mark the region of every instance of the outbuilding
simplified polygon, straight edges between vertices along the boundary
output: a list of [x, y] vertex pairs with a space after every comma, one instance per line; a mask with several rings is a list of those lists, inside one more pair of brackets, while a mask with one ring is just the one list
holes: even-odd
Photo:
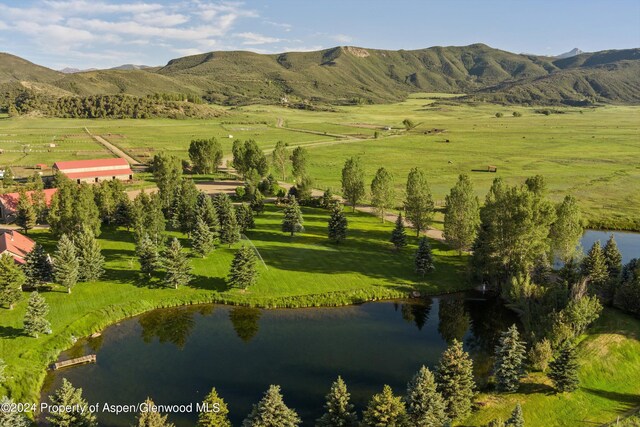
[[56, 162], [53, 166], [54, 172], [59, 172], [78, 183], [84, 182], [89, 183], [97, 183], [108, 180], [117, 180], [127, 181], [133, 179], [133, 173], [127, 160], [123, 158], [108, 158], [103, 159], [72, 161]]

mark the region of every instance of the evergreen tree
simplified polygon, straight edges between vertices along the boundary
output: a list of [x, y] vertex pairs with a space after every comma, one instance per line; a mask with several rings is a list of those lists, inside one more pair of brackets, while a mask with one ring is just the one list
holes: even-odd
[[296, 182], [300, 182], [303, 178], [307, 176], [307, 163], [308, 153], [306, 149], [301, 146], [297, 146], [292, 152], [291, 156], [292, 166], [293, 175], [296, 181]]
[[495, 350], [496, 362], [495, 360], [494, 371], [496, 378], [497, 390], [503, 392], [514, 392], [518, 390], [520, 380], [524, 374], [525, 348], [524, 344], [520, 339], [519, 333], [515, 324], [507, 330], [501, 333], [499, 343]]
[[250, 207], [243, 203], [235, 207], [237, 220], [240, 232], [240, 233], [244, 233], [250, 229], [255, 228], [255, 222], [253, 212]]
[[423, 171], [417, 168], [412, 168], [408, 176], [406, 188], [406, 199], [404, 203], [406, 212], [406, 216], [416, 231], [416, 236], [419, 236], [420, 232], [427, 230], [432, 220], [434, 211], [434, 204], [432, 198], [431, 191], [425, 175]]
[[424, 277], [427, 273], [435, 270], [435, 266], [433, 261], [433, 257], [430, 245], [426, 236], [424, 236], [419, 240], [419, 245], [417, 251], [415, 255], [415, 269], [416, 273]]
[[600, 241], [596, 241], [582, 262], [582, 275], [589, 277], [589, 289], [592, 294], [598, 295], [604, 303], [610, 300], [609, 280], [609, 273], [605, 256], [601, 246]]
[[339, 243], [346, 238], [347, 233], [348, 221], [344, 213], [343, 206], [338, 203], [333, 206], [330, 217], [328, 223], [328, 235], [329, 239], [336, 243]]
[[116, 207], [114, 214], [114, 220], [116, 225], [120, 226], [125, 227], [128, 231], [133, 224], [133, 208], [131, 200], [127, 197], [122, 199], [117, 202]]
[[25, 284], [32, 288], [40, 286], [41, 284], [51, 282], [53, 278], [53, 268], [49, 256], [41, 245], [36, 243], [32, 251], [25, 256], [25, 262], [22, 267], [25, 274], [26, 280]]
[[164, 281], [167, 286], [172, 287], [176, 289], [180, 286], [188, 284], [191, 280], [191, 265], [186, 255], [182, 251], [182, 247], [177, 238], [173, 238], [170, 245], [165, 251], [163, 255], [163, 261], [166, 271]]
[[446, 406], [443, 397], [437, 390], [434, 375], [423, 365], [408, 384], [406, 397], [407, 411], [412, 426], [419, 427], [445, 426], [449, 421], [446, 411]]
[[577, 249], [581, 238], [583, 234], [583, 229], [581, 213], [580, 209], [575, 198], [569, 195], [564, 198], [563, 202], [556, 206], [556, 213], [557, 217], [555, 221], [551, 226], [549, 236], [551, 240], [551, 244], [552, 254], [554, 255], [564, 263], [566, 263], [577, 255]]
[[354, 405], [350, 401], [350, 394], [347, 390], [347, 386], [340, 376], [333, 383], [329, 392], [326, 396], [326, 402], [324, 406], [325, 410], [324, 414], [316, 421], [316, 427], [358, 427], [358, 422], [357, 415], [354, 409]]
[[27, 335], [36, 338], [41, 334], [51, 334], [51, 326], [46, 317], [49, 311], [49, 307], [44, 298], [35, 291], [33, 291], [29, 299], [27, 309], [24, 319], [24, 330]]
[[149, 237], [146, 232], [137, 243], [136, 248], [136, 253], [138, 257], [142, 273], [150, 277], [153, 272], [160, 266], [160, 255], [157, 247]]
[[54, 280], [68, 289], [68, 293], [71, 293], [71, 289], [77, 282], [79, 278], [79, 271], [80, 263], [77, 255], [76, 248], [71, 240], [64, 233], [59, 240], [54, 258], [53, 268], [54, 276]]
[[272, 163], [276, 170], [279, 174], [283, 182], [286, 180], [287, 164], [288, 159], [287, 150], [288, 144], [282, 141], [278, 141], [272, 153]]
[[461, 254], [463, 250], [468, 250], [471, 246], [476, 236], [478, 227], [480, 223], [479, 208], [479, 202], [470, 179], [467, 175], [461, 173], [456, 184], [450, 191], [449, 195], [446, 196], [446, 205], [444, 219], [444, 236], [446, 241]]
[[214, 249], [215, 243], [214, 236], [211, 230], [200, 215], [196, 222], [196, 226], [194, 230], [191, 234], [192, 247], [195, 253], [204, 258]]
[[245, 245], [242, 245], [235, 255], [232, 261], [228, 281], [229, 285], [236, 288], [246, 289], [256, 283], [258, 276], [256, 257], [252, 249]]
[[136, 427], [173, 427], [174, 424], [167, 422], [168, 415], [162, 416], [155, 408], [155, 404], [152, 399], [148, 397], [144, 402], [145, 406], [144, 410], [138, 415], [137, 420]]
[[271, 385], [260, 402], [254, 405], [252, 411], [243, 422], [242, 427], [298, 427], [301, 423], [301, 419], [295, 411], [287, 407], [284, 402], [280, 390], [280, 386], [275, 385]]
[[509, 419], [505, 422], [506, 427], [524, 427], [525, 425], [524, 417], [520, 403], [517, 403]]
[[19, 193], [19, 197], [17, 206], [16, 217], [16, 224], [21, 227], [26, 234], [31, 229], [35, 227], [37, 220], [37, 215], [34, 207], [29, 196], [28, 197], [23, 187], [21, 187]]
[[57, 237], [63, 234], [72, 235], [86, 227], [90, 229], [96, 237], [100, 235], [101, 218], [99, 210], [94, 197], [94, 193], [91, 187], [85, 183], [79, 185], [71, 181], [63, 175], [59, 174], [56, 177], [57, 186], [58, 190], [52, 199], [48, 215], [48, 221], [52, 231]]
[[615, 306], [640, 318], [640, 260], [634, 258], [623, 267], [621, 277], [620, 284], [615, 296]]
[[265, 206], [264, 201], [264, 197], [260, 191], [256, 190], [253, 194], [252, 198], [250, 202], [250, 207], [253, 212], [257, 215], [258, 215], [264, 212]]
[[104, 274], [104, 266], [105, 260], [102, 255], [100, 245], [90, 229], [85, 228], [78, 234], [74, 240], [79, 263], [78, 280], [83, 282], [96, 281]]
[[282, 223], [282, 232], [290, 232], [291, 236], [294, 236], [295, 233], [303, 230], [303, 219], [300, 207], [295, 197], [291, 196], [288, 203], [284, 209], [284, 217]]
[[406, 233], [404, 225], [404, 221], [401, 213], [399, 213], [395, 223], [395, 227], [392, 233], [390, 241], [392, 242], [396, 251], [398, 251], [405, 247], [407, 244], [406, 238], [407, 239]]
[[562, 345], [556, 358], [550, 362], [548, 376], [554, 384], [555, 389], [559, 392], [571, 392], [577, 389], [579, 384], [577, 358], [575, 353], [575, 349], [570, 343], [566, 342]]
[[[31, 422], [23, 413], [18, 411], [4, 410], [0, 410], [0, 426], [5, 427], [27, 427], [31, 426]], [[16, 403], [6, 396], [3, 396], [0, 400], [0, 407], [11, 407]]]
[[365, 195], [364, 171], [361, 164], [360, 158], [356, 157], [351, 157], [346, 161], [342, 171], [342, 177], [341, 181], [344, 198], [350, 203], [354, 212], [355, 212], [355, 206]]
[[0, 303], [9, 307], [9, 309], [13, 309], [14, 304], [20, 300], [21, 294], [21, 288], [26, 279], [24, 274], [14, 260], [13, 256], [9, 253], [0, 254]]
[[392, 174], [382, 167], [378, 169], [378, 170], [371, 184], [371, 203], [377, 213], [381, 217], [383, 224], [385, 221], [385, 216], [386, 212], [395, 206], [395, 191]]
[[447, 414], [452, 420], [458, 418], [463, 418], [470, 413], [475, 385], [473, 375], [473, 364], [468, 354], [463, 350], [462, 343], [454, 339], [452, 343], [442, 355], [435, 373], [437, 389], [444, 398], [447, 408]]
[[172, 227], [185, 233], [189, 233], [194, 229], [197, 213], [197, 208], [199, 193], [193, 180], [183, 178], [181, 183], [171, 205], [169, 215]]
[[607, 242], [604, 247], [603, 252], [610, 280], [616, 281], [618, 280], [622, 270], [622, 256], [619, 250], [613, 234], [611, 234]]
[[363, 426], [370, 427], [404, 427], [407, 423], [407, 415], [404, 402], [400, 396], [395, 397], [390, 386], [385, 385], [382, 392], [373, 396], [366, 409], [363, 413]]
[[203, 406], [204, 410], [199, 413], [197, 427], [232, 427], [228, 417], [229, 411], [225, 402], [218, 394], [215, 388], [212, 388], [211, 392], [206, 396], [203, 402]]
[[200, 192], [198, 195], [196, 207], [196, 218], [199, 217], [208, 225], [214, 239], [214, 243], [218, 241], [220, 224], [216, 210], [213, 204], [212, 198], [204, 192]]
[[98, 425], [94, 414], [88, 410], [88, 403], [82, 396], [82, 389], [73, 387], [71, 383], [64, 377], [61, 387], [55, 391], [53, 395], [49, 396], [52, 405], [68, 407], [73, 409], [70, 411], [63, 411], [51, 413], [47, 420], [53, 425], [57, 427], [93, 427]]
[[214, 199], [214, 204], [218, 216], [220, 227], [220, 239], [221, 243], [230, 245], [229, 247], [240, 240], [240, 236], [239, 227], [237, 222], [236, 213], [230, 198], [226, 193], [218, 193]]

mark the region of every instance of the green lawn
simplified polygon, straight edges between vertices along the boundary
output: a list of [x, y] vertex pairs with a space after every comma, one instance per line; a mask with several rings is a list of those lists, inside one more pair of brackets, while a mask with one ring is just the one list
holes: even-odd
[[[328, 243], [326, 236], [327, 211], [319, 209], [305, 209], [305, 232], [292, 238], [280, 231], [281, 211], [271, 205], [264, 214], [257, 218], [257, 228], [247, 233], [264, 259], [266, 267], [260, 266], [261, 277], [257, 285], [246, 292], [228, 289], [225, 280], [235, 248], [219, 248], [206, 258], [192, 258], [194, 279], [190, 285], [177, 290], [162, 288], [158, 277], [148, 281], [137, 273], [139, 266], [134, 253], [133, 234], [121, 229], [105, 229], [100, 240], [106, 260], [106, 272], [103, 282], [78, 284], [70, 295], [60, 289], [43, 294], [51, 307], [50, 318], [54, 334], [36, 339], [22, 336], [22, 318], [26, 309], [26, 294], [13, 311], [1, 309], [0, 326], [0, 355], [8, 364], [8, 381], [5, 388], [16, 401], [37, 400], [47, 364], [55, 360], [59, 352], [71, 346], [73, 337], [87, 336], [119, 320], [154, 308], [202, 302], [227, 302], [271, 307], [329, 305], [339, 305], [374, 299], [402, 296], [415, 287], [431, 294], [459, 291], [468, 287], [464, 272], [466, 260], [436, 241], [433, 245], [437, 270], [424, 281], [418, 281], [413, 271], [414, 238], [410, 239], [412, 245], [400, 253], [394, 252], [388, 242], [392, 224], [381, 224], [377, 218], [363, 213], [348, 214], [350, 230], [348, 240], [339, 245]], [[51, 252], [56, 244], [48, 231], [38, 231], [31, 234]], [[183, 236], [179, 236], [186, 247], [190, 244]]]

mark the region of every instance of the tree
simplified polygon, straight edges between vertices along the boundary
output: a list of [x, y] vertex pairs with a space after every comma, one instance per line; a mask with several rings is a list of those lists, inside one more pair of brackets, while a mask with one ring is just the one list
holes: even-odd
[[169, 211], [170, 222], [172, 227], [185, 233], [189, 233], [194, 229], [197, 215], [197, 210], [198, 198], [200, 193], [196, 187], [195, 182], [191, 179], [182, 179], [177, 193], [174, 198], [173, 203]]
[[611, 297], [609, 286], [609, 273], [604, 253], [601, 246], [600, 241], [596, 241], [588, 252], [587, 256], [583, 259], [581, 268], [583, 275], [589, 278], [589, 288], [592, 293], [599, 296], [603, 302], [609, 301]]
[[104, 266], [105, 260], [101, 252], [101, 248], [97, 240], [90, 229], [85, 228], [78, 234], [74, 240], [79, 263], [78, 277], [79, 281], [85, 282], [98, 280], [104, 274]]
[[193, 247], [194, 252], [204, 258], [214, 249], [215, 243], [214, 236], [209, 227], [201, 217], [197, 217], [196, 226], [191, 235], [192, 249]]
[[193, 165], [194, 172], [200, 174], [210, 174], [218, 171], [218, 167], [221, 165], [223, 156], [222, 147], [215, 137], [208, 139], [196, 139], [191, 141], [188, 152], [189, 152], [189, 157]]
[[228, 417], [229, 411], [225, 402], [218, 394], [215, 388], [212, 388], [205, 398], [202, 403], [203, 410], [199, 412], [197, 427], [232, 427]]
[[69, 411], [52, 412], [47, 419], [52, 425], [62, 427], [93, 427], [98, 425], [94, 414], [89, 411], [89, 406], [87, 402], [82, 396], [82, 389], [77, 389], [64, 377], [61, 387], [55, 391], [53, 395], [49, 396], [52, 405], [72, 409]]
[[537, 342], [533, 345], [529, 351], [528, 356], [529, 363], [532, 369], [544, 372], [547, 370], [549, 362], [553, 356], [553, 352], [551, 343], [547, 338]]
[[214, 198], [214, 204], [218, 216], [220, 227], [220, 239], [221, 243], [230, 245], [229, 247], [240, 240], [240, 236], [239, 227], [237, 221], [236, 212], [228, 195], [224, 193], [219, 193]]
[[582, 218], [580, 209], [575, 198], [569, 195], [564, 198], [563, 202], [556, 206], [556, 220], [551, 226], [549, 236], [551, 240], [551, 244], [552, 254], [565, 263], [576, 256], [580, 240], [583, 234]]
[[603, 252], [610, 280], [616, 281], [618, 280], [622, 270], [622, 256], [619, 250], [613, 234], [611, 234], [607, 242], [604, 247]]
[[287, 407], [284, 402], [280, 390], [280, 386], [275, 385], [271, 385], [260, 402], [254, 405], [252, 411], [243, 422], [242, 427], [296, 427], [300, 425], [301, 419], [295, 411]]
[[204, 192], [200, 192], [197, 197], [196, 210], [196, 218], [201, 218], [208, 226], [214, 237], [214, 241], [219, 238], [219, 232], [220, 224], [216, 210], [211, 197]]
[[517, 403], [509, 419], [505, 422], [506, 427], [524, 427], [525, 425], [524, 417], [520, 403]]
[[245, 289], [255, 284], [258, 278], [257, 263], [256, 257], [252, 249], [246, 245], [242, 245], [235, 255], [232, 261], [228, 281], [229, 285], [236, 288]]
[[575, 349], [569, 342], [565, 342], [562, 346], [557, 356], [549, 365], [549, 371], [547, 375], [552, 381], [556, 390], [559, 392], [571, 392], [577, 389], [579, 383], [577, 358], [575, 353]]
[[395, 227], [392, 233], [390, 241], [392, 242], [396, 251], [399, 251], [407, 245], [406, 237], [407, 238], [404, 225], [404, 221], [401, 213], [399, 213], [395, 223]]
[[404, 403], [401, 396], [394, 396], [393, 392], [390, 386], [384, 385], [382, 392], [373, 396], [363, 414], [363, 426], [372, 427], [402, 427], [406, 425], [407, 421], [407, 415]]
[[463, 350], [461, 342], [454, 339], [452, 343], [442, 355], [435, 373], [437, 389], [442, 395], [445, 401], [447, 408], [447, 414], [451, 419], [462, 418], [469, 414], [474, 393], [475, 384], [473, 377], [473, 364], [468, 354]]
[[20, 300], [21, 294], [21, 288], [26, 279], [24, 274], [14, 260], [13, 256], [6, 252], [0, 256], [0, 303], [9, 307], [9, 309], [13, 309], [14, 304]]
[[416, 273], [424, 277], [427, 273], [435, 270], [435, 266], [433, 261], [433, 257], [430, 245], [426, 236], [424, 236], [420, 239], [418, 248], [415, 255], [415, 269]]
[[411, 130], [417, 126], [411, 119], [407, 118], [403, 120], [402, 123], [407, 131]]
[[347, 233], [348, 221], [344, 213], [344, 210], [342, 205], [338, 203], [333, 206], [330, 217], [328, 223], [328, 235], [329, 239], [336, 243], [339, 243], [346, 238]]
[[255, 221], [254, 219], [253, 210], [247, 205], [243, 203], [235, 207], [238, 225], [241, 233], [245, 233], [249, 229], [255, 228]]
[[295, 197], [291, 196], [287, 205], [285, 206], [283, 214], [282, 229], [283, 232], [289, 232], [292, 237], [297, 232], [301, 232], [303, 229], [303, 222], [304, 222], [301, 210], [299, 205]]
[[161, 197], [157, 192], [150, 196], [142, 190], [136, 197], [132, 205], [131, 214], [133, 229], [135, 233], [137, 242], [141, 239], [144, 234], [147, 234], [156, 246], [160, 246], [164, 241], [164, 234], [166, 227], [166, 221], [162, 209], [162, 202]]
[[444, 237], [447, 242], [458, 251], [460, 256], [464, 250], [469, 250], [475, 239], [480, 222], [479, 209], [479, 202], [470, 179], [467, 175], [461, 173], [456, 184], [450, 191], [449, 195], [446, 196], [446, 203], [444, 219]]
[[13, 172], [11, 168], [7, 167], [6, 167], [4, 172], [3, 179], [3, 187], [6, 188], [12, 187], [15, 184]]
[[49, 311], [49, 307], [44, 298], [39, 295], [37, 291], [33, 291], [29, 299], [27, 309], [24, 319], [24, 330], [27, 335], [36, 338], [41, 334], [51, 334], [51, 326], [46, 317]]
[[191, 280], [191, 265], [186, 255], [182, 251], [182, 247], [177, 238], [173, 238], [170, 245], [165, 251], [163, 255], [163, 263], [166, 270], [166, 274], [164, 280], [165, 284], [176, 289], [180, 286], [188, 284]]
[[342, 185], [342, 190], [344, 197], [351, 205], [354, 212], [356, 204], [365, 196], [364, 171], [361, 164], [360, 158], [356, 157], [352, 157], [347, 159], [342, 170], [342, 177], [341, 181]]
[[329, 392], [325, 398], [325, 412], [316, 422], [316, 427], [358, 427], [358, 422], [357, 415], [354, 409], [354, 405], [350, 401], [350, 394], [347, 390], [347, 386], [340, 376], [333, 382]]
[[272, 153], [272, 163], [281, 177], [282, 181], [286, 180], [287, 165], [288, 159], [287, 150], [288, 144], [282, 141], [278, 141]]
[[180, 159], [175, 156], [168, 155], [162, 151], [154, 156], [151, 167], [156, 184], [158, 186], [161, 204], [162, 209], [169, 209], [172, 205], [179, 186], [182, 180], [182, 165]]
[[79, 278], [79, 273], [80, 263], [77, 255], [76, 248], [71, 240], [67, 236], [66, 234], [63, 234], [58, 242], [57, 249], [54, 258], [54, 280], [68, 289], [68, 293], [71, 293], [71, 289], [77, 282]]
[[446, 413], [446, 406], [442, 395], [438, 392], [434, 376], [428, 368], [423, 365], [407, 385], [406, 403], [408, 416], [412, 426], [419, 427], [444, 426], [448, 424], [449, 418]]
[[98, 207], [95, 201], [94, 193], [92, 187], [85, 183], [79, 185], [71, 181], [63, 175], [59, 174], [56, 177], [58, 191], [54, 195], [52, 199], [48, 215], [48, 222], [54, 235], [58, 237], [63, 234], [72, 235], [80, 231], [85, 227], [91, 229], [95, 236], [99, 236], [102, 221]]
[[236, 139], [233, 144], [232, 150], [233, 158], [233, 167], [245, 178], [250, 175], [252, 170], [260, 177], [266, 176], [268, 172], [268, 163], [265, 155], [254, 140], [248, 140], [243, 143]]
[[520, 341], [520, 336], [515, 323], [508, 330], [501, 333], [498, 346], [495, 349], [495, 354], [496, 360], [494, 366], [494, 371], [496, 379], [497, 390], [503, 392], [514, 392], [518, 389], [520, 380], [524, 374], [525, 348], [524, 342]]
[[432, 220], [434, 209], [434, 205], [430, 189], [425, 175], [423, 171], [417, 168], [412, 168], [408, 176], [406, 188], [406, 199], [404, 204], [407, 218], [411, 223], [416, 231], [416, 236], [419, 236], [420, 232], [426, 230], [430, 224]]
[[137, 242], [136, 247], [136, 254], [138, 257], [141, 268], [140, 267], [141, 272], [149, 277], [160, 265], [160, 257], [158, 248], [149, 237], [149, 235], [145, 233]]
[[175, 425], [167, 421], [168, 415], [163, 416], [156, 410], [155, 404], [151, 398], [147, 397], [147, 399], [145, 400], [143, 409], [137, 418], [136, 427], [172, 427]]
[[16, 224], [20, 226], [25, 233], [29, 233], [27, 231], [35, 227], [37, 221], [37, 217], [36, 212], [30, 198], [26, 193], [24, 187], [20, 187], [19, 196], [17, 207], [16, 216]]
[[636, 317], [640, 317], [640, 260], [636, 259], [633, 259], [623, 267], [621, 276], [620, 285], [615, 296], [615, 306], [636, 316]]
[[[31, 426], [31, 422], [23, 413], [18, 411], [4, 410], [0, 410], [0, 426], [13, 427], [27, 427]], [[0, 407], [6, 408], [7, 407], [11, 408], [15, 403], [11, 399], [4, 395], [0, 400]]]
[[306, 149], [302, 146], [298, 146], [293, 150], [291, 155], [292, 169], [293, 175], [297, 182], [301, 181], [303, 177], [307, 176], [307, 165], [308, 153]]
[[393, 183], [393, 176], [385, 168], [381, 167], [378, 170], [371, 184], [371, 203], [377, 213], [381, 217], [383, 224], [385, 221], [385, 214], [387, 211], [395, 206], [395, 191]]
[[252, 198], [250, 202], [250, 207], [253, 212], [257, 215], [258, 215], [264, 212], [265, 206], [264, 201], [264, 197], [260, 191], [256, 190], [253, 194]]

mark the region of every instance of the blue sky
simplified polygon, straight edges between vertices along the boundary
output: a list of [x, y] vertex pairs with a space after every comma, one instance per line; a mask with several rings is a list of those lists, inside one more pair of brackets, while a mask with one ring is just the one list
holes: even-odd
[[119, 0], [0, 0], [0, 49], [48, 67], [104, 68], [127, 63], [162, 65], [172, 58], [216, 50], [240, 49], [268, 53], [296, 50], [313, 50], [341, 45], [349, 45], [386, 49], [414, 49], [440, 45], [465, 45], [480, 42], [508, 51], [555, 55], [577, 47], [586, 51], [640, 47], [640, 0], [575, 1], [571, 0], [385, 0], [257, 0], [235, 1], [193, 0]]

